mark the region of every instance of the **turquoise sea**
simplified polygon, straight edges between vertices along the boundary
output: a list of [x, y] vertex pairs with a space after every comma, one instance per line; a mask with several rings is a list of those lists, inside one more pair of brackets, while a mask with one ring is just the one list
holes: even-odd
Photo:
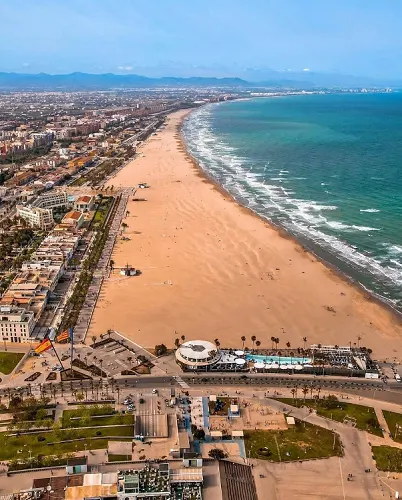
[[397, 309], [402, 310], [402, 93], [367, 94], [346, 94], [304, 95], [273, 98], [261, 98], [208, 105], [194, 111], [184, 123], [183, 135], [189, 151], [200, 163], [201, 167], [241, 203], [296, 236], [306, 247]]

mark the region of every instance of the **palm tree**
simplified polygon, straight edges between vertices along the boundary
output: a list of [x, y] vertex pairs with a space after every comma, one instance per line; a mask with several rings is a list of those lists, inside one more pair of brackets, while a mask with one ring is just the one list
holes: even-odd
[[184, 336], [186, 335], [182, 335], [181, 338], [182, 342], [184, 342], [186, 337]]
[[180, 339], [178, 338], [176, 338], [174, 342], [177, 349], [180, 345]]
[[215, 339], [214, 342], [216, 346], [217, 347], [221, 346], [220, 345], [219, 339]]
[[357, 337], [358, 343], [358, 348], [360, 348], [360, 340], [363, 338], [360, 336]]
[[296, 398], [297, 394], [297, 388], [295, 385], [295, 387], [291, 389], [292, 396], [293, 398], [293, 402]]
[[287, 348], [290, 348], [291, 346], [290, 342], [288, 341], [286, 344]]
[[115, 261], [111, 259], [109, 262], [110, 268], [112, 270], [113, 270], [115, 262], [113, 262]]
[[316, 389], [317, 391], [317, 399], [321, 399], [320, 398], [321, 387], [319, 386], [318, 385]]
[[109, 339], [110, 337], [113, 332], [113, 330], [112, 329], [108, 329], [106, 333], [108, 335]]
[[275, 337], [273, 336], [271, 336], [272, 348], [273, 349], [274, 349]]
[[253, 351], [254, 349], [254, 345], [256, 340], [256, 336], [254, 335], [252, 336], [251, 337], [251, 338], [253, 346]]
[[307, 393], [308, 395], [309, 390], [308, 386], [304, 385], [302, 389], [303, 397], [304, 403], [305, 401]]
[[91, 338], [94, 344], [96, 342], [97, 338], [94, 334]]
[[261, 341], [257, 340], [256, 342], [256, 346], [257, 348], [260, 347], [261, 343]]
[[276, 346], [276, 350], [277, 348], [280, 340], [277, 336], [274, 341]]
[[246, 342], [246, 337], [244, 336], [241, 337], [242, 344], [242, 348], [244, 351], [245, 340]]

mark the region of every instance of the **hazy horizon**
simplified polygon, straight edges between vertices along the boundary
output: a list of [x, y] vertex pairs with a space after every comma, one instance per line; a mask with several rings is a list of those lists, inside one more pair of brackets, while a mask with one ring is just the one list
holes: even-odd
[[402, 73], [399, 63], [402, 53], [402, 33], [399, 28], [402, 5], [386, 0], [380, 3], [357, 0], [341, 0], [325, 2], [314, 0], [299, 1], [293, 0], [252, 0], [246, 5], [238, 0], [222, 0], [211, 5], [197, 0], [190, 3], [184, 0], [170, 2], [155, 0], [152, 4], [143, 1], [119, 0], [118, 7], [110, 0], [96, 0], [57, 2], [50, 0], [16, 0], [12, 3], [0, 0], [2, 53], [0, 57], [0, 70], [5, 72], [62, 74], [74, 72], [127, 74], [138, 74], [151, 77], [170, 76], [184, 77], [197, 76], [236, 77], [257, 81], [268, 78], [271, 70], [283, 72], [285, 76], [293, 73], [310, 72], [351, 75], [372, 78], [401, 79]]

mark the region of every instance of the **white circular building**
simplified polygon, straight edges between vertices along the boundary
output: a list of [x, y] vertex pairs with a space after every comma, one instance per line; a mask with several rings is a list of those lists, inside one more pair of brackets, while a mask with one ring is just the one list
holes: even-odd
[[208, 370], [210, 366], [218, 362], [221, 356], [220, 352], [212, 342], [201, 340], [196, 340], [192, 341], [188, 341], [180, 345], [176, 351], [176, 360], [184, 369], [193, 370]]

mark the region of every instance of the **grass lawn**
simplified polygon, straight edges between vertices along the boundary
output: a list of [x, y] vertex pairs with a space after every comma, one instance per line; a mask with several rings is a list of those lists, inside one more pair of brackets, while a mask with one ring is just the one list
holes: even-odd
[[134, 416], [131, 414], [121, 415], [123, 414], [110, 415], [112, 416], [90, 418], [84, 417], [77, 419], [72, 419], [63, 417], [63, 427], [71, 427], [78, 428], [76, 427], [101, 426], [124, 425], [134, 425]]
[[372, 449], [373, 455], [378, 469], [383, 471], [398, 472], [402, 472], [402, 449], [386, 446], [373, 446]]
[[109, 453], [108, 457], [108, 461], [110, 462], [114, 462], [131, 460], [132, 456], [130, 455], [110, 455]]
[[388, 427], [394, 441], [402, 442], [402, 414], [397, 413], [384, 410], [382, 410], [385, 419], [388, 425]]
[[[73, 410], [64, 410], [62, 416], [62, 426], [67, 427], [72, 417], [86, 418], [91, 417], [97, 415], [109, 415], [111, 416], [118, 415], [113, 405], [83, 405], [78, 408]], [[75, 426], [79, 426], [79, 420], [73, 420]], [[94, 425], [102, 425], [98, 423]]]
[[92, 223], [95, 228], [97, 227], [101, 227], [102, 226], [111, 207], [112, 206], [113, 198], [104, 198], [99, 206], [96, 211], [93, 218]]
[[338, 407], [329, 409], [325, 408], [320, 405], [320, 400], [315, 400], [307, 399], [304, 401], [303, 399], [283, 398], [278, 398], [278, 400], [286, 404], [298, 407], [305, 406], [310, 407], [316, 410], [318, 415], [341, 422], [347, 417], [356, 420], [356, 428], [363, 430], [378, 436], [384, 437], [377, 419], [374, 408], [341, 401], [338, 402]]
[[0, 372], [6, 375], [10, 374], [14, 369], [18, 363], [23, 357], [26, 353], [8, 352], [0, 352]]
[[[0, 460], [10, 460], [14, 458], [25, 458], [25, 454], [28, 454], [27, 450], [31, 450], [33, 456], [42, 455], [52, 455], [68, 453], [84, 450], [86, 444], [88, 449], [99, 449], [106, 448], [108, 439], [90, 439], [94, 437], [107, 436], [111, 436], [132, 438], [134, 431], [133, 425], [124, 427], [101, 429], [71, 429], [60, 432], [56, 435], [53, 431], [27, 435], [8, 437], [6, 433], [0, 433]], [[84, 438], [79, 441], [64, 443], [59, 441]], [[43, 442], [38, 440], [44, 438]]]
[[282, 461], [303, 460], [317, 458], [323, 458], [342, 455], [342, 447], [338, 435], [332, 432], [309, 423], [296, 420], [296, 425], [291, 427], [285, 431], [266, 431], [262, 430], [248, 431], [244, 432], [246, 451], [246, 455], [254, 458], [270, 460], [277, 462]]

